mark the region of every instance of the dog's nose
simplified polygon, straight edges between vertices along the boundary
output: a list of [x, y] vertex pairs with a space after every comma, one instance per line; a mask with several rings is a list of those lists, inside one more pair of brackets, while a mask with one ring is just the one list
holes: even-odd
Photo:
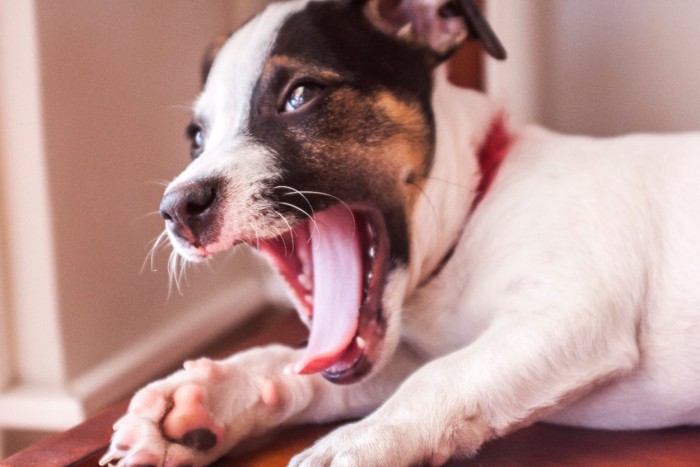
[[180, 187], [166, 194], [163, 198], [160, 205], [160, 212], [163, 219], [167, 221], [172, 221], [182, 225], [191, 226], [194, 221], [202, 219], [211, 209], [215, 202], [220, 184], [219, 180], [215, 179], [209, 179], [207, 180], [200, 180]]

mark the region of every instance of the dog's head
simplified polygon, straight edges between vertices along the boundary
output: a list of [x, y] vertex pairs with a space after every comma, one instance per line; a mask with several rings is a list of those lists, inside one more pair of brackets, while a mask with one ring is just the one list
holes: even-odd
[[192, 164], [167, 187], [160, 209], [175, 251], [187, 260], [200, 261], [243, 242], [261, 251], [284, 277], [300, 314], [312, 328], [307, 352], [294, 369], [299, 373], [322, 372], [328, 380], [345, 383], [357, 380], [392, 354], [398, 340], [399, 311], [406, 285], [405, 272], [411, 258], [410, 222], [423, 181], [417, 174], [428, 174], [432, 163], [435, 135], [431, 105], [432, 69], [447, 56], [472, 32], [488, 44], [488, 33], [480, 33], [463, 18], [466, 1], [430, 0], [296, 0], [272, 5], [241, 28], [224, 43], [211, 66], [205, 66], [206, 81], [187, 132], [191, 140]]

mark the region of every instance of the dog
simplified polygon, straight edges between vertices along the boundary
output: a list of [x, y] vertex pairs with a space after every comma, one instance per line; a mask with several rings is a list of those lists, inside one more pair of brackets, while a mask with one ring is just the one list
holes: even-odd
[[192, 162], [166, 189], [160, 208], [175, 252], [187, 261], [198, 262], [243, 243], [264, 255], [286, 281], [292, 302], [311, 331], [306, 349], [294, 349], [279, 345], [256, 348], [220, 361], [204, 359], [186, 362], [183, 369], [138, 391], [116, 429], [102, 465], [207, 465], [249, 439], [284, 425], [355, 418], [292, 459], [293, 466], [441, 464], [452, 458], [473, 455], [483, 443], [539, 420], [574, 426], [607, 429], [642, 429], [700, 423], [700, 134], [626, 136], [607, 139], [560, 135], [536, 126], [514, 127], [501, 106], [480, 93], [449, 85], [443, 63], [465, 40], [478, 39], [490, 54], [503, 59], [505, 51], [471, 0], [295, 0], [271, 5], [230, 37], [204, 68], [206, 80], [189, 128]]

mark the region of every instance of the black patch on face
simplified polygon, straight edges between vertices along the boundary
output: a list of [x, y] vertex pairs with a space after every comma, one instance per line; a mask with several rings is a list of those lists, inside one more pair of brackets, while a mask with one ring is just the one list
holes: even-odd
[[[432, 162], [432, 149], [434, 145], [434, 122], [430, 103], [432, 88], [431, 70], [423, 53], [377, 31], [366, 18], [356, 1], [312, 2], [303, 10], [290, 16], [282, 25], [270, 56], [290, 59], [288, 66], [282, 61], [271, 70], [266, 70], [257, 83], [252, 96], [249, 132], [254, 139], [270, 148], [277, 156], [282, 175], [278, 183], [301, 191], [327, 193], [348, 203], [369, 204], [382, 211], [390, 238], [392, 262], [406, 264], [409, 258], [409, 245], [406, 204], [397, 188], [396, 173], [387, 174], [387, 161], [381, 161], [388, 139], [405, 130], [376, 108], [373, 101], [379, 93], [389, 93], [400, 101], [419, 108], [428, 126], [428, 141], [415, 141], [427, 147], [425, 167], [416, 168], [427, 173]], [[324, 89], [316, 99], [294, 113], [280, 113], [280, 102], [284, 103], [285, 93], [299, 83], [320, 84]], [[336, 202], [332, 197], [308, 195], [304, 197], [285, 194], [284, 201], [310, 214], [312, 210], [320, 210]], [[296, 210], [280, 205], [278, 210], [291, 218], [300, 216]], [[335, 76], [329, 79], [315, 75], [313, 69], [331, 70]], [[294, 63], [304, 63], [312, 66], [295, 67]]]

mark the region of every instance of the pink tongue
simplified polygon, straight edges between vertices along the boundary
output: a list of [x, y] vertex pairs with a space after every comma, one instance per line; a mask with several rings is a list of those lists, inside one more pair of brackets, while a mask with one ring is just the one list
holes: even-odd
[[359, 239], [355, 232], [354, 218], [350, 211], [340, 205], [316, 214], [314, 218], [316, 222], [311, 224], [314, 289], [313, 316], [308, 346], [302, 358], [294, 367], [294, 373], [307, 374], [319, 372], [333, 365], [347, 348], [356, 334], [361, 297], [362, 266]]

